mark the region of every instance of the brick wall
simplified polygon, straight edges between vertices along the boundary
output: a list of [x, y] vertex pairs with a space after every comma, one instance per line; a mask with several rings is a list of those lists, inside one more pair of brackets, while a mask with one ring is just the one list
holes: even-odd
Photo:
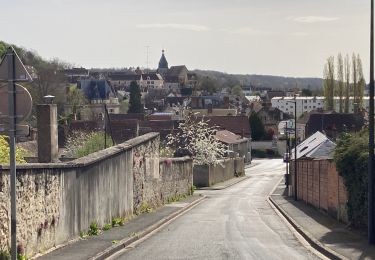
[[[337, 172], [335, 164], [332, 160], [298, 160], [297, 165], [297, 198], [323, 211], [337, 219], [343, 222], [347, 222], [347, 212], [346, 208], [347, 198], [346, 189], [342, 178]], [[294, 161], [291, 161], [290, 166], [291, 194], [294, 194]]]

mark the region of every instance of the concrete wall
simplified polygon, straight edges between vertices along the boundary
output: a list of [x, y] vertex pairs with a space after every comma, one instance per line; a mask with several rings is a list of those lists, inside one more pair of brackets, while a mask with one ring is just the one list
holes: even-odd
[[194, 185], [198, 187], [208, 187], [213, 185], [230, 179], [235, 177], [235, 173], [240, 175], [244, 175], [245, 170], [244, 169], [244, 162], [243, 158], [236, 158], [234, 159], [229, 159], [221, 160], [219, 164], [213, 165], [194, 165], [193, 171], [194, 175], [193, 179], [194, 181]]
[[[169, 197], [178, 194], [186, 194], [190, 192], [192, 180], [192, 160], [184, 158], [168, 160], [168, 165], [164, 165], [164, 159], [159, 161], [159, 135], [155, 133], [150, 133], [68, 163], [18, 165], [17, 171], [17, 237], [19, 241], [25, 248], [27, 256], [31, 256], [77, 237], [81, 231], [87, 230], [91, 222], [97, 222], [99, 226], [109, 223], [113, 217], [122, 217], [132, 214], [143, 202], [157, 207]], [[0, 248], [8, 247], [9, 243], [10, 215], [9, 166], [0, 165]]]
[[[302, 200], [311, 205], [326, 212], [335, 218], [343, 222], [348, 222], [346, 207], [347, 199], [346, 189], [342, 178], [338, 173], [334, 162], [330, 160], [297, 160], [297, 195], [299, 200]], [[294, 194], [294, 161], [290, 162], [291, 194]]]

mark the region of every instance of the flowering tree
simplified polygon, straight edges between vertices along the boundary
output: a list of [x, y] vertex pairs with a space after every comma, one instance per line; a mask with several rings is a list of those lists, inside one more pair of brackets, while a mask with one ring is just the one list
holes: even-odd
[[184, 121], [179, 124], [177, 133], [169, 134], [167, 137], [168, 141], [167, 145], [171, 148], [177, 151], [182, 150], [189, 153], [192, 156], [194, 164], [215, 164], [219, 163], [219, 159], [222, 158], [226, 151], [225, 146], [215, 138], [216, 127], [210, 127], [203, 118], [199, 120], [195, 114], [190, 111], [184, 111]]

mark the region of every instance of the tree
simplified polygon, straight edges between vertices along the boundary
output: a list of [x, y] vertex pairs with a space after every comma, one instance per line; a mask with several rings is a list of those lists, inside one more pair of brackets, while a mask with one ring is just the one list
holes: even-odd
[[231, 90], [231, 94], [233, 95], [242, 97], [244, 95], [243, 92], [242, 87], [238, 85], [234, 86]]
[[344, 70], [343, 59], [341, 53], [339, 53], [337, 59], [337, 85], [336, 94], [339, 98], [339, 113], [342, 113], [343, 111], [343, 104], [344, 86]]
[[264, 126], [262, 122], [258, 116], [257, 113], [253, 112], [252, 112], [249, 118], [249, 121], [251, 130], [251, 134], [252, 140], [257, 141], [261, 140], [266, 135]]
[[312, 96], [313, 94], [311, 90], [307, 88], [303, 88], [305, 89], [302, 89], [302, 95], [305, 96]]
[[69, 104], [72, 108], [72, 113], [75, 114], [77, 113], [78, 108], [86, 104], [87, 104], [87, 100], [83, 92], [80, 90], [75, 86], [71, 86], [68, 91], [67, 98], [67, 104]]
[[344, 75], [345, 81], [345, 91], [344, 89], [345, 94], [344, 111], [345, 113], [349, 113], [349, 100], [351, 91], [350, 88], [350, 62], [348, 53], [345, 57], [344, 65], [344, 69], [345, 77]]
[[[363, 70], [362, 63], [359, 53], [357, 56], [357, 64], [358, 74], [357, 93], [357, 97], [356, 104], [358, 104], [357, 108], [362, 107], [363, 103], [363, 97], [364, 91], [366, 84], [363, 74]], [[357, 110], [356, 112], [358, 112]]]
[[219, 163], [219, 159], [222, 158], [227, 150], [223, 144], [215, 138], [216, 127], [210, 127], [204, 118], [198, 119], [196, 115], [190, 110], [186, 110], [182, 113], [184, 116], [184, 120], [179, 125], [178, 130], [180, 131], [167, 135], [167, 144], [170, 149], [187, 151], [184, 153], [190, 154], [193, 158], [194, 164], [205, 165], [214, 165]]
[[217, 82], [213, 79], [209, 77], [204, 77], [200, 79], [198, 85], [198, 90], [200, 90], [208, 92], [210, 94], [212, 94], [218, 91], [220, 87], [219, 86], [218, 82]]
[[327, 59], [327, 62], [324, 69], [324, 92], [326, 108], [328, 110], [333, 110], [334, 108], [334, 96], [335, 82], [334, 61], [334, 57], [332, 56]]
[[141, 93], [140, 88], [136, 81], [132, 81], [130, 85], [130, 91], [129, 106], [128, 113], [144, 113], [144, 110], [143, 105], [141, 101]]

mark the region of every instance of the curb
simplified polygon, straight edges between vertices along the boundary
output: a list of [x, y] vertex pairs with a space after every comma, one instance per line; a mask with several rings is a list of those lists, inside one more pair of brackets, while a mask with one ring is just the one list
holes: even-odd
[[133, 237], [128, 237], [120, 241], [116, 244], [99, 253], [93, 257], [89, 258], [91, 260], [103, 260], [109, 257], [119, 251], [125, 248], [131, 244], [145, 237], [154, 231], [166, 224], [170, 221], [172, 221], [180, 215], [202, 202], [207, 197], [202, 195], [202, 197], [194, 201], [185, 207], [160, 220], [156, 223], [139, 232]]
[[329, 258], [330, 259], [340, 259], [347, 260], [348, 258], [338, 253], [327, 247], [319, 241], [314, 237], [307, 231], [299, 225], [296, 222], [292, 217], [288, 215], [285, 210], [284, 210], [275, 202], [271, 196], [273, 195], [271, 193], [268, 197], [268, 202], [274, 206], [274, 209], [278, 211], [294, 229], [297, 232], [301, 235], [309, 245], [323, 255]]
[[244, 176], [240, 177], [234, 177], [239, 179], [237, 179], [237, 180], [232, 183], [228, 184], [229, 185], [224, 185], [221, 187], [216, 188], [212, 187], [203, 187], [195, 189], [197, 190], [222, 190], [232, 186], [241, 182], [250, 178], [250, 176]]

